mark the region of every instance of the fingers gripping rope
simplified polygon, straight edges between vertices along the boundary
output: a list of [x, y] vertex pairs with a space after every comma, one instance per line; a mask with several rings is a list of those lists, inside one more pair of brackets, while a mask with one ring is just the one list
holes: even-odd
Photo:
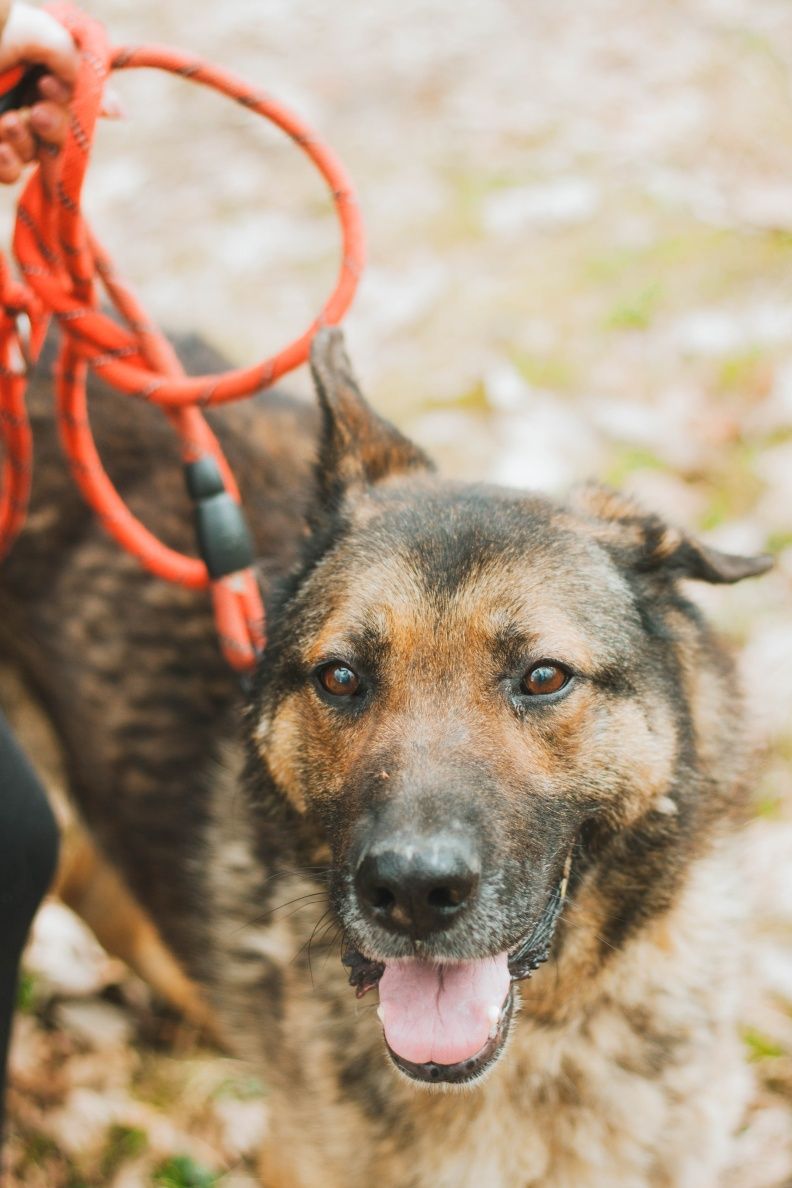
[[[70, 129], [62, 152], [42, 157], [19, 200], [13, 246], [24, 283], [14, 282], [6, 261], [0, 255], [0, 435], [6, 454], [0, 489], [0, 560], [23, 526], [30, 487], [32, 444], [24, 405], [25, 371], [19, 324], [29, 318], [30, 333], [24, 356], [36, 359], [52, 315], [63, 334], [56, 374], [56, 398], [60, 435], [76, 482], [110, 534], [154, 575], [195, 588], [210, 587], [219, 637], [226, 660], [240, 672], [250, 668], [264, 645], [263, 605], [244, 542], [246, 532], [236, 482], [200, 408], [240, 399], [268, 385], [306, 360], [312, 337], [319, 326], [338, 322], [352, 301], [363, 262], [363, 228], [351, 184], [339, 161], [298, 118], [271, 99], [224, 71], [175, 50], [160, 47], [112, 48], [101, 25], [68, 3], [48, 7], [70, 32], [80, 52], [81, 64], [70, 109]], [[106, 79], [110, 71], [141, 67], [165, 70], [214, 89], [282, 128], [312, 161], [331, 190], [342, 233], [342, 260], [333, 292], [311, 327], [277, 354], [253, 366], [216, 375], [186, 376], [167, 339], [154, 327], [138, 299], [114, 271], [112, 261], [87, 226], [81, 211], [81, 193]], [[195, 498], [202, 560], [176, 552], [159, 541], [126, 507], [104, 471], [93, 440], [87, 413], [86, 376], [89, 367], [120, 392], [160, 405], [180, 439], [186, 470], [209, 463], [214, 487]], [[216, 523], [217, 498], [223, 503], [222, 522], [237, 542], [219, 563], [215, 539], [203, 525]], [[103, 290], [123, 325], [99, 311], [99, 289]], [[215, 500], [209, 514], [202, 499]], [[6, 88], [18, 80], [7, 76]]]

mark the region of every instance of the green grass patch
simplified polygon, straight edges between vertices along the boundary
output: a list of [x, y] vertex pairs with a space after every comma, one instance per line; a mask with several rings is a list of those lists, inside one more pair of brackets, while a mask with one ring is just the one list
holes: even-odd
[[30, 1014], [34, 1012], [38, 999], [35, 978], [30, 972], [22, 970], [19, 976], [16, 999], [16, 1009], [23, 1013]]
[[638, 446], [631, 446], [616, 452], [604, 474], [604, 480], [607, 484], [617, 487], [621, 486], [629, 475], [641, 470], [664, 470], [668, 468], [660, 458], [647, 448]]
[[784, 1048], [771, 1038], [753, 1028], [746, 1028], [743, 1032], [743, 1040], [747, 1048], [750, 1060], [757, 1061], [782, 1057], [786, 1054]]
[[784, 814], [784, 802], [781, 796], [769, 794], [770, 795], [761, 795], [756, 798], [753, 803], [754, 812], [756, 817], [767, 820], [780, 820]]
[[575, 387], [576, 377], [573, 369], [568, 359], [557, 355], [538, 355], [516, 352], [511, 355], [511, 362], [525, 381], [533, 387], [556, 391], [568, 391]]
[[736, 443], [718, 458], [717, 466], [707, 473], [705, 487], [709, 492], [709, 502], [698, 523], [700, 531], [710, 531], [729, 521], [739, 519], [752, 511], [763, 490], [762, 481], [757, 472], [761, 464], [760, 452], [754, 444]]
[[641, 263], [645, 256], [645, 249], [630, 247], [614, 247], [589, 258], [584, 264], [584, 274], [586, 278], [598, 286], [622, 281], [624, 277], [634, 271], [638, 272]]
[[139, 1156], [148, 1147], [148, 1138], [145, 1132], [139, 1128], [120, 1125], [111, 1125], [102, 1158], [101, 1165], [103, 1180], [109, 1180], [124, 1163]]
[[478, 380], [471, 387], [464, 391], [450, 403], [441, 405], [435, 404], [436, 407], [450, 407], [455, 409], [473, 412], [482, 412], [490, 409], [485, 386], [483, 380]]
[[175, 1156], [165, 1161], [154, 1171], [153, 1184], [160, 1188], [213, 1188], [218, 1183], [219, 1175], [197, 1164], [190, 1156]]
[[[773, 231], [761, 233], [711, 227], [666, 211], [662, 203], [652, 203], [646, 208], [632, 211], [647, 218], [652, 235], [639, 245], [616, 245], [582, 256], [577, 268], [578, 290], [594, 295], [600, 305], [599, 328], [613, 331], [646, 330], [661, 310], [668, 316], [682, 315], [701, 306], [720, 306], [734, 297], [743, 301], [746, 290], [760, 282], [765, 286], [788, 281], [792, 234]], [[758, 386], [761, 392], [771, 368], [748, 349], [727, 360], [719, 380], [727, 390]]]
[[767, 365], [762, 352], [757, 347], [725, 357], [719, 361], [715, 382], [718, 389], [727, 392], [739, 392], [749, 389], [755, 389], [758, 375], [767, 376]]
[[771, 533], [767, 536], [766, 543], [767, 551], [775, 555], [779, 554], [788, 548], [792, 547], [792, 531], [777, 531]]
[[649, 327], [657, 311], [663, 295], [662, 287], [657, 281], [647, 285], [625, 298], [618, 300], [611, 308], [604, 319], [604, 329], [611, 330], [643, 331]]
[[699, 518], [699, 527], [702, 532], [712, 531], [733, 518], [732, 506], [732, 500], [729, 492], [724, 489], [716, 489], [713, 493], [707, 507]]
[[486, 174], [475, 171], [453, 169], [446, 171], [446, 180], [450, 190], [451, 204], [443, 211], [442, 224], [438, 226], [437, 241], [450, 242], [475, 239], [481, 235], [481, 211], [484, 202], [489, 195], [519, 185], [522, 179], [517, 175], [502, 171]]

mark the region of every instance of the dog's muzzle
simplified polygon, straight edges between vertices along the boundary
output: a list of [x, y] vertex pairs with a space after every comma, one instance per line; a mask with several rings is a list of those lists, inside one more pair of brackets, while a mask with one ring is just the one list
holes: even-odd
[[530, 976], [547, 959], [565, 899], [571, 863], [571, 851], [559, 881], [553, 888], [539, 920], [513, 950], [480, 959], [449, 964], [434, 963], [412, 958], [382, 962], [370, 960], [353, 948], [346, 951], [342, 959], [358, 998], [378, 986], [380, 999], [378, 1011], [388, 1051], [397, 1067], [408, 1077], [426, 1083], [464, 1083], [478, 1079], [494, 1064], [505, 1046], [513, 1014], [514, 983]]

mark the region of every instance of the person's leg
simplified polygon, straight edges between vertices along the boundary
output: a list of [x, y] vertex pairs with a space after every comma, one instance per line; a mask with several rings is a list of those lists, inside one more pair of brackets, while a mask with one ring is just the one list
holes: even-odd
[[19, 960], [32, 919], [54, 876], [58, 846], [57, 826], [42, 787], [4, 718], [0, 712], [0, 1138], [2, 1131], [6, 1060], [18, 978]]

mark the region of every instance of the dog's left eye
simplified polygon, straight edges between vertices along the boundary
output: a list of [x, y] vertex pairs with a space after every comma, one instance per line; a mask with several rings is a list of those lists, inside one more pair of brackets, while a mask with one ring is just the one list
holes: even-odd
[[338, 662], [332, 662], [319, 668], [315, 676], [325, 691], [335, 697], [348, 697], [358, 692], [361, 682], [359, 676], [348, 666]]
[[530, 696], [537, 696], [546, 695], [558, 692], [568, 684], [571, 677], [569, 671], [560, 665], [548, 662], [543, 662], [530, 669], [524, 676], [520, 685], [521, 692]]

